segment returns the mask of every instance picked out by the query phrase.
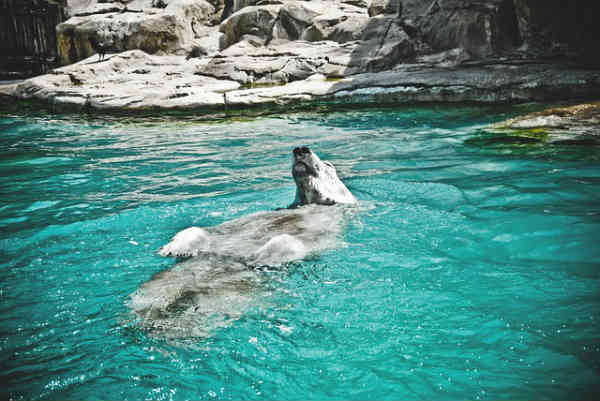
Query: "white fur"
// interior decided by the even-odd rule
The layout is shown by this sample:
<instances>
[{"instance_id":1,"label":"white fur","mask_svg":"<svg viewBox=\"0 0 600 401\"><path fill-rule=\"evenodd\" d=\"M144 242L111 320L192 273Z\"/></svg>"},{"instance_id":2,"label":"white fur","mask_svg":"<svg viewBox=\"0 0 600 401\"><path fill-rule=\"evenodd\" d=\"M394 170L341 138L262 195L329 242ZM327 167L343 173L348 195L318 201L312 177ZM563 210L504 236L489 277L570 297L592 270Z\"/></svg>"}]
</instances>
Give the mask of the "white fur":
<instances>
[{"instance_id":1,"label":"white fur","mask_svg":"<svg viewBox=\"0 0 600 401\"><path fill-rule=\"evenodd\" d=\"M258 266L278 266L338 246L344 226L345 215L352 209L341 205L325 206L340 203L356 203L355 198L337 176L335 169L330 163L321 161L310 149L303 147L294 150L294 164L292 171L297 187L296 202L291 206L303 206L292 208L258 213L223 223L214 227L191 227L177 233L168 244L164 245L158 252L162 256L185 257L196 256L176 264L173 268L156 274L132 295L130 305L144 327L170 337L207 336L216 328L228 326L259 301L260 295L257 291L262 280L259 269L250 268Z\"/></svg>"},{"instance_id":2,"label":"white fur","mask_svg":"<svg viewBox=\"0 0 600 401\"><path fill-rule=\"evenodd\" d=\"M237 254L242 257L247 258L259 264L279 264L304 257L307 252L302 241L287 233L279 234L271 232L276 235L266 242L249 242L255 249L248 249L244 246L243 235L229 238L220 238L211 243L211 237L215 237L214 232L209 228L210 232L198 227L190 227L176 234L170 242L162 247L158 252L162 256L183 257L196 256L203 252L208 252L228 254ZM304 152L294 152L294 163L292 170L297 187L296 198L292 207L314 204L330 205L335 204L354 204L357 200L339 178L334 167L331 163L321 161L318 156L306 147ZM311 221L310 216L304 216L304 222ZM244 255L239 255L243 250L248 252ZM231 244L230 240L239 241ZM231 248L239 248L233 252Z\"/></svg>"},{"instance_id":3,"label":"white fur","mask_svg":"<svg viewBox=\"0 0 600 401\"><path fill-rule=\"evenodd\" d=\"M330 205L339 203L346 204L352 204L357 202L356 198L351 193L337 175L336 169L331 163L322 161L315 153L304 147L302 151L294 151L292 171L297 188L296 197L292 206L298 206L315 203L318 204Z\"/></svg>"},{"instance_id":4,"label":"white fur","mask_svg":"<svg viewBox=\"0 0 600 401\"><path fill-rule=\"evenodd\" d=\"M183 230L176 234L170 242L162 247L158 252L160 256L172 256L176 257L181 256L197 256L202 251L208 250L210 243L209 234L204 229L197 227L190 227Z\"/></svg>"},{"instance_id":5,"label":"white fur","mask_svg":"<svg viewBox=\"0 0 600 401\"><path fill-rule=\"evenodd\" d=\"M307 249L303 242L292 235L286 234L281 234L272 238L254 253L251 258L255 263L263 265L277 265L289 261L300 259L307 255Z\"/></svg>"}]
</instances>

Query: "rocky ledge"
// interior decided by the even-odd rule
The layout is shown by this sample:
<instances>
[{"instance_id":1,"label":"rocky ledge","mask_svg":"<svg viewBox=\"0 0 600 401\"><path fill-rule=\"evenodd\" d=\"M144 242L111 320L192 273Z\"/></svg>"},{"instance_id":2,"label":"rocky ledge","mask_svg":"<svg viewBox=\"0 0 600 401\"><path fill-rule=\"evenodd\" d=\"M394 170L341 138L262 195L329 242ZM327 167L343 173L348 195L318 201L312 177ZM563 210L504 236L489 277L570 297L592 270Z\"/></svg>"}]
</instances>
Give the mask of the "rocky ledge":
<instances>
[{"instance_id":1,"label":"rocky ledge","mask_svg":"<svg viewBox=\"0 0 600 401\"><path fill-rule=\"evenodd\" d=\"M317 103L394 103L443 101L448 102L476 101L480 102L541 101L600 96L600 72L552 64L513 64L501 62L452 68L420 64L402 64L389 71L358 74L343 78L331 78L316 69L303 68L307 59L296 55L303 50L296 47L283 54L269 48L261 48L261 54L244 53L240 58L248 59L246 66L260 66L262 74L271 77L263 83L245 83L213 73L208 75L206 64L234 62L235 58L210 60L196 59L186 61L185 56L161 56L149 55L139 50L126 51L101 62L94 57L53 71L49 74L4 86L5 92L22 99L37 99L48 103L55 111L100 110L106 111L220 109L254 106L277 107L303 106ZM272 81L287 73L307 75L301 79L285 84L277 84ZM305 45L319 55L319 47L327 47L327 43Z\"/></svg>"},{"instance_id":2,"label":"rocky ledge","mask_svg":"<svg viewBox=\"0 0 600 401\"><path fill-rule=\"evenodd\" d=\"M589 102L566 106L554 107L517 117L495 124L489 128L488 132L512 137L527 142L539 142L565 144L597 145L600 138L600 102Z\"/></svg>"},{"instance_id":3,"label":"rocky ledge","mask_svg":"<svg viewBox=\"0 0 600 401\"><path fill-rule=\"evenodd\" d=\"M300 107L317 103L391 103L449 101L503 102L508 101L541 101L600 97L600 70L597 65L595 28L587 35L590 25L580 18L581 7L571 6L566 14L561 2L551 0L542 7L532 0L371 0L262 0L147 0L119 1L71 0L71 18L57 27L58 52L64 66L22 82L0 85L0 93L11 97L40 100L56 110L136 111L143 110L219 110L260 106L270 109ZM572 32L548 28L548 7L563 11L563 25L573 19Z\"/></svg>"}]
</instances>

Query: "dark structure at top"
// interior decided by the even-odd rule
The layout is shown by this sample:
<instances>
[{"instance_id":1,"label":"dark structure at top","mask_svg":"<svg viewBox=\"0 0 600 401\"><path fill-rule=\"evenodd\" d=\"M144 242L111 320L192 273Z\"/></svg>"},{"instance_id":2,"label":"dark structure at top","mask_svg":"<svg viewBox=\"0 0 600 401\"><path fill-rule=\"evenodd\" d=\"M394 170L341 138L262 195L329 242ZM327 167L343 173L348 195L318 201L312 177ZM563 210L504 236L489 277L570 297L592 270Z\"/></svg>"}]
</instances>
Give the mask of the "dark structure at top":
<instances>
[{"instance_id":1,"label":"dark structure at top","mask_svg":"<svg viewBox=\"0 0 600 401\"><path fill-rule=\"evenodd\" d=\"M43 73L57 64L57 54L56 25L65 20L67 0L0 0L0 59L0 79L19 78Z\"/></svg>"}]
</instances>

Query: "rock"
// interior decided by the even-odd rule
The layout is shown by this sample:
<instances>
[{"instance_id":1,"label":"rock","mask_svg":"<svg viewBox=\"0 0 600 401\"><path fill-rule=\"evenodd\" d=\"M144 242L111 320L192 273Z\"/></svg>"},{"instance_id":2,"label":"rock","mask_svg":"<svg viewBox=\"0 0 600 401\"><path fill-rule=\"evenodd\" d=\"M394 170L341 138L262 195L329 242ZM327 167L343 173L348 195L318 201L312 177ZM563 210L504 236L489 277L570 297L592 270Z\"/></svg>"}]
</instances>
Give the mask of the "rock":
<instances>
[{"instance_id":1,"label":"rock","mask_svg":"<svg viewBox=\"0 0 600 401\"><path fill-rule=\"evenodd\" d=\"M0 93L24 99L37 99L47 103L54 111L69 110L98 111L196 109L210 110L214 113L222 113L224 104L230 109L252 106L263 106L271 112L289 110L294 107L309 107L313 104L369 103L460 102L468 101L487 102L509 102L547 101L572 97L600 97L600 71L580 69L550 64L498 64L474 66L460 69L432 67L427 65L407 64L397 65L393 71L359 74L340 79L329 79L335 67L340 74L358 71L352 52L357 46L332 42L274 41L267 46L254 47L243 41L228 48L217 57L194 58L186 61L184 56L164 56L150 55L138 50L128 51L114 56L99 64L94 57L55 70L51 73L14 84L0 86ZM273 84L279 82L278 86L252 87L256 84ZM235 70L240 76L234 81L224 77L235 77Z\"/></svg>"},{"instance_id":2,"label":"rock","mask_svg":"<svg viewBox=\"0 0 600 401\"><path fill-rule=\"evenodd\" d=\"M227 35L226 46L233 44L245 34L250 34L262 38L267 42L273 39L300 40L314 41L331 40L341 43L359 39L368 19L363 10L358 7L342 3L315 1L306 2L296 1L290 1L280 6L251 6L244 8L233 15L221 24L221 31Z\"/></svg>"},{"instance_id":3,"label":"rock","mask_svg":"<svg viewBox=\"0 0 600 401\"><path fill-rule=\"evenodd\" d=\"M182 24L189 24L193 31L195 25L201 24L206 25L215 25L219 23L219 16L216 7L211 3L220 4L216 1L211 2L204 0L172 0L165 9L165 13L170 13L175 15L182 20Z\"/></svg>"},{"instance_id":4,"label":"rock","mask_svg":"<svg viewBox=\"0 0 600 401\"><path fill-rule=\"evenodd\" d=\"M238 11L244 8L249 6L264 5L279 5L283 4L283 1L277 0L228 0L226 3L225 9L222 16L222 21Z\"/></svg>"},{"instance_id":5,"label":"rock","mask_svg":"<svg viewBox=\"0 0 600 401\"><path fill-rule=\"evenodd\" d=\"M82 0L77 14L57 27L59 54L63 63L77 63L15 86L5 86L3 91L16 97L41 99L56 107L103 109L185 108L226 105L233 108L248 105L322 101L326 102L489 101L552 100L597 95L600 82L597 69L576 69L579 62L592 65L597 53L597 28L589 24L587 15L581 21L590 34L575 26L573 16L581 16L586 8L571 6L565 8L565 21L572 31L547 24L546 19L557 22L535 0L401 0L375 0L367 7L363 0L235 0L162 0L132 0L125 11L120 2L87 0L91 6L82 9ZM568 61L551 65L535 57L559 55L569 56ZM555 13L560 7L556 0L549 0L548 5ZM108 53L104 62L92 54ZM582 58L582 48L592 55ZM228 12L233 13L217 25Z\"/></svg>"},{"instance_id":6,"label":"rock","mask_svg":"<svg viewBox=\"0 0 600 401\"><path fill-rule=\"evenodd\" d=\"M402 14L402 4L401 0L371 0L368 9L368 15L371 17L379 15L395 15L400 18Z\"/></svg>"},{"instance_id":7,"label":"rock","mask_svg":"<svg viewBox=\"0 0 600 401\"><path fill-rule=\"evenodd\" d=\"M326 58L318 58L310 59L298 57L290 58L282 68L272 74L272 80L279 83L285 83L295 81L300 81L306 79L319 73L321 67L328 62Z\"/></svg>"},{"instance_id":8,"label":"rock","mask_svg":"<svg viewBox=\"0 0 600 401\"><path fill-rule=\"evenodd\" d=\"M243 40L222 51L219 57L213 57L200 67L198 73L214 77L234 80L243 85L266 84L281 84L304 79L318 72L324 72L324 68L328 62L328 58L323 55L332 50L333 46L322 43L314 46L307 43L299 43L280 40L275 40L267 47L253 44L247 40Z\"/></svg>"},{"instance_id":9,"label":"rock","mask_svg":"<svg viewBox=\"0 0 600 401\"><path fill-rule=\"evenodd\" d=\"M115 55L102 63L97 63L93 57L74 64L56 69L51 73L28 80L13 86L14 94L23 99L40 99L48 102L55 111L68 110L128 110L145 109L157 106L164 109L179 107L200 107L219 106L224 104L222 92L233 90L239 87L238 83L227 80L223 80L196 74L198 62L194 60L185 61L184 56L160 56L150 55L138 50L132 50Z\"/></svg>"},{"instance_id":10,"label":"rock","mask_svg":"<svg viewBox=\"0 0 600 401\"><path fill-rule=\"evenodd\" d=\"M67 15L70 17L84 17L96 14L103 14L120 12L123 10L123 6L118 3L100 3L92 4L83 2L76 5L72 5L72 1L67 9Z\"/></svg>"},{"instance_id":11,"label":"rock","mask_svg":"<svg viewBox=\"0 0 600 401\"><path fill-rule=\"evenodd\" d=\"M351 54L356 63L360 65L363 71L380 71L391 68L397 64L411 60L415 55L413 43L396 18L392 17L379 15L368 20L368 24L361 37L361 41Z\"/></svg>"},{"instance_id":12,"label":"rock","mask_svg":"<svg viewBox=\"0 0 600 401\"><path fill-rule=\"evenodd\" d=\"M66 65L88 57L96 53L95 44L100 43L107 47L107 51L112 53L135 49L139 49L152 54L160 52L167 53L174 53L181 50L195 38L195 25L210 21L210 17L215 11L213 6L204 0L172 0L167 7L159 12L152 11L97 14L79 17L73 17L57 26L58 51L61 64Z\"/></svg>"},{"instance_id":13,"label":"rock","mask_svg":"<svg viewBox=\"0 0 600 401\"><path fill-rule=\"evenodd\" d=\"M368 6L369 4L367 0L341 0L341 3L344 4L352 5L353 6L363 8L368 8Z\"/></svg>"},{"instance_id":14,"label":"rock","mask_svg":"<svg viewBox=\"0 0 600 401\"><path fill-rule=\"evenodd\" d=\"M478 57L486 57L492 54L515 48L520 44L515 11L511 0L490 0L478 2L455 0L449 0L445 1L435 0L429 3L429 7L424 9L422 5L417 7L414 0L405 0L405 16L414 19L426 42L437 52L459 47ZM414 15L416 11L421 14Z\"/></svg>"},{"instance_id":15,"label":"rock","mask_svg":"<svg viewBox=\"0 0 600 401\"><path fill-rule=\"evenodd\" d=\"M439 67L456 67L472 59L468 52L462 48L457 48L433 54L424 55L416 58L417 63L421 63L430 64Z\"/></svg>"},{"instance_id":16,"label":"rock","mask_svg":"<svg viewBox=\"0 0 600 401\"><path fill-rule=\"evenodd\" d=\"M551 108L510 119L493 125L485 131L504 136L524 138L533 138L541 142L565 145L600 145L600 102L591 102L589 103L579 103L574 105Z\"/></svg>"},{"instance_id":17,"label":"rock","mask_svg":"<svg viewBox=\"0 0 600 401\"><path fill-rule=\"evenodd\" d=\"M514 0L515 8L518 24L519 33L528 51L542 55L548 55L555 56L559 55L573 57L587 63L600 64L600 55L597 50L600 46L600 26L597 22L597 16L600 12L600 2L593 1L583 2L566 2L558 0L549 0L542 2L531 0Z\"/></svg>"},{"instance_id":18,"label":"rock","mask_svg":"<svg viewBox=\"0 0 600 401\"><path fill-rule=\"evenodd\" d=\"M360 39L369 21L367 15L353 15L349 16L336 13L331 13L314 18L312 25L303 32L301 39L311 41L315 41L330 40L339 43L344 43Z\"/></svg>"},{"instance_id":19,"label":"rock","mask_svg":"<svg viewBox=\"0 0 600 401\"><path fill-rule=\"evenodd\" d=\"M187 54L188 58L191 58L205 56L212 56L218 53L224 47L224 34L219 31L218 27L205 27L199 27L194 30L195 38L187 45L184 48Z\"/></svg>"},{"instance_id":20,"label":"rock","mask_svg":"<svg viewBox=\"0 0 600 401\"><path fill-rule=\"evenodd\" d=\"M208 55L208 51L205 47L200 44L194 44L191 48L189 52L186 57L186 61L192 58L195 58L204 56Z\"/></svg>"},{"instance_id":21,"label":"rock","mask_svg":"<svg viewBox=\"0 0 600 401\"><path fill-rule=\"evenodd\" d=\"M224 40L223 47L226 48L240 40L245 35L252 35L267 41L272 38L272 32L280 10L282 5L268 5L266 6L252 6L246 7L235 13L222 22L219 29L224 35Z\"/></svg>"},{"instance_id":22,"label":"rock","mask_svg":"<svg viewBox=\"0 0 600 401\"><path fill-rule=\"evenodd\" d=\"M227 3L226 0L207 0L208 3L212 5L214 9L214 13L211 15L209 25L213 26L214 25L218 25L224 19L224 15Z\"/></svg>"},{"instance_id":23,"label":"rock","mask_svg":"<svg viewBox=\"0 0 600 401\"><path fill-rule=\"evenodd\" d=\"M281 7L278 20L274 28L273 38L280 39L296 40L302 37L303 33L313 22L315 18L323 14L326 10L325 5L320 2L288 2Z\"/></svg>"},{"instance_id":24,"label":"rock","mask_svg":"<svg viewBox=\"0 0 600 401\"><path fill-rule=\"evenodd\" d=\"M571 96L600 96L600 71L571 69L559 66L539 64L534 66L528 65L508 67L506 66L489 66L458 70L441 68L420 68L409 65L395 71L362 74L332 82L300 81L280 87L267 88L248 92L238 90L228 94L231 104L249 105L254 102L275 103L292 103L300 100L339 103L378 103L449 102L477 101L489 103L511 101L538 101L556 99L556 95L569 88ZM538 77L543 84L532 86L527 83Z\"/></svg>"},{"instance_id":25,"label":"rock","mask_svg":"<svg viewBox=\"0 0 600 401\"><path fill-rule=\"evenodd\" d=\"M359 39L368 19L362 8L342 3L312 1L307 3L299 2L289 2L282 7L277 24L275 26L273 37L282 39L316 41L331 40L339 43L343 43Z\"/></svg>"}]
</instances>

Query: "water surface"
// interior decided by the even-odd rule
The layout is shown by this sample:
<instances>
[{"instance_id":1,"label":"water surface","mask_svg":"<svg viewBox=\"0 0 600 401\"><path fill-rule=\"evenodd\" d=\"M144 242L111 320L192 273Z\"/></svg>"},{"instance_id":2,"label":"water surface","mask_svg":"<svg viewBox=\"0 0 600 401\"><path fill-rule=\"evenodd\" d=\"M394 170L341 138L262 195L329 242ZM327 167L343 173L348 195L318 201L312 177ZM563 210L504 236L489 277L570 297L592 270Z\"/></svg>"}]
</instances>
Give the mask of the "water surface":
<instances>
[{"instance_id":1,"label":"water surface","mask_svg":"<svg viewBox=\"0 0 600 401\"><path fill-rule=\"evenodd\" d=\"M169 120L111 120L40 116L0 116L0 376L3 399L549 399L593 398L600 390L600 245L600 147L595 143L573 146L490 139L482 130L488 124L525 111L521 108L429 106L290 115L220 123ZM290 170L292 148L306 144L337 167L340 176L360 201L356 215L347 224L341 247L280 268L260 272L262 284L255 289L257 302L232 323L203 338L164 339L138 325L128 306L129 296L156 273L172 267L175 261L159 257L155 251L178 231L191 225L210 226L252 213L288 206L295 192Z\"/></svg>"}]
</instances>

